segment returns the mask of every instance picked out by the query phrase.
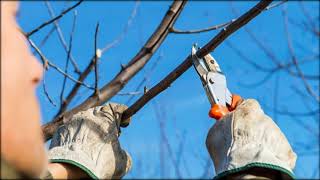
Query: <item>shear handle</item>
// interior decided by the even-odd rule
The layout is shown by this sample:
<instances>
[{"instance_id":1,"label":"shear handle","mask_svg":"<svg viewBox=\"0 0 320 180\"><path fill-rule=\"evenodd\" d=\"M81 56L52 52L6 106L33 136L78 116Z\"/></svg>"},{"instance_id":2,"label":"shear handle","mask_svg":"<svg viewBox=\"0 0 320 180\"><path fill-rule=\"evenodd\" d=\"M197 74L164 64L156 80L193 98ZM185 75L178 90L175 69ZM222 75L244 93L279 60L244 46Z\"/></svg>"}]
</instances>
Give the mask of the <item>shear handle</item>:
<instances>
[{"instance_id":1,"label":"shear handle","mask_svg":"<svg viewBox=\"0 0 320 180\"><path fill-rule=\"evenodd\" d=\"M239 95L233 94L232 97L232 101L231 105L223 106L218 104L214 104L211 108L209 112L209 117L213 118L217 120L221 120L226 114L236 109L236 108L243 100Z\"/></svg>"}]
</instances>

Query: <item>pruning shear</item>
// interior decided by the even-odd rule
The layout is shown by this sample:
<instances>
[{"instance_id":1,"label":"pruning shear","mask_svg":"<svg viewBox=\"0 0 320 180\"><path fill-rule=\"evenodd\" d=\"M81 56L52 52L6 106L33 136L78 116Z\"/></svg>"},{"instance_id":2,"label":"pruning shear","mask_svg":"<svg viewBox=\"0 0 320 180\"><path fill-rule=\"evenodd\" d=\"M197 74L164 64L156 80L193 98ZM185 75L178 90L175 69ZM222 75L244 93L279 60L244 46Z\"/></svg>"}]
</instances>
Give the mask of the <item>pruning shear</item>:
<instances>
[{"instance_id":1,"label":"pruning shear","mask_svg":"<svg viewBox=\"0 0 320 180\"><path fill-rule=\"evenodd\" d=\"M193 65L198 74L200 78L205 91L211 105L211 108L209 112L209 117L219 120L228 113L232 111L236 108L237 104L243 100L239 95L232 94L227 87L226 77L222 72L219 65L215 59L209 54L208 54L202 58L198 58L196 54L198 49L201 49L195 43L192 48L191 54Z\"/></svg>"}]
</instances>

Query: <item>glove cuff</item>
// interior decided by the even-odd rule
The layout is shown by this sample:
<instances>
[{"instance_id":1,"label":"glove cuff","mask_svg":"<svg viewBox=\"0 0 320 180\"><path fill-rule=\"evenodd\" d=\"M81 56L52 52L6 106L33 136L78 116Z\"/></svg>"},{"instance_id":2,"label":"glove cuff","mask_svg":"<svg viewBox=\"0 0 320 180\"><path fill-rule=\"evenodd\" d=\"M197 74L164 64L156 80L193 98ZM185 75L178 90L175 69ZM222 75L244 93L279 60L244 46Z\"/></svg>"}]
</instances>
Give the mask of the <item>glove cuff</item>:
<instances>
[{"instance_id":1,"label":"glove cuff","mask_svg":"<svg viewBox=\"0 0 320 180\"><path fill-rule=\"evenodd\" d=\"M215 175L214 179L220 179L232 174L243 171L247 170L251 168L257 167L262 168L275 170L280 172L284 174L289 176L290 178L294 179L294 177L293 173L286 169L280 166L272 164L257 162L253 162L241 167L236 168L224 171L220 173L216 176Z\"/></svg>"},{"instance_id":2,"label":"glove cuff","mask_svg":"<svg viewBox=\"0 0 320 180\"><path fill-rule=\"evenodd\" d=\"M81 153L74 151L61 147L56 147L51 149L50 148L48 155L49 157L49 161L52 163L65 163L70 164L76 166L88 174L88 176L89 176L94 179L99 179L97 175L94 172L94 165L91 158L87 157L83 157L85 156L85 153ZM81 156L79 155L80 153L81 155Z\"/></svg>"}]
</instances>

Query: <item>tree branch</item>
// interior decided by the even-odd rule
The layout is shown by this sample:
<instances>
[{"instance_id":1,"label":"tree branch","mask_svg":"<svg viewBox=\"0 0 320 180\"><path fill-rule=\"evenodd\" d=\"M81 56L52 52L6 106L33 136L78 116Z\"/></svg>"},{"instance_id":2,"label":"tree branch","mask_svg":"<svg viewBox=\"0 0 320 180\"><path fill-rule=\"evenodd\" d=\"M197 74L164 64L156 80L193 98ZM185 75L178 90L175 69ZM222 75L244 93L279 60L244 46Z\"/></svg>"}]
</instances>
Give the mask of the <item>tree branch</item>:
<instances>
[{"instance_id":1,"label":"tree branch","mask_svg":"<svg viewBox=\"0 0 320 180\"><path fill-rule=\"evenodd\" d=\"M73 9L80 5L83 1L84 0L81 0L74 5L70 7L64 11L62 12L57 16L47 21L40 25L36 28L25 34L28 38L32 35L37 32L41 29L57 20L64 16L66 14Z\"/></svg>"},{"instance_id":2,"label":"tree branch","mask_svg":"<svg viewBox=\"0 0 320 180\"><path fill-rule=\"evenodd\" d=\"M212 26L207 28L195 30L183 30L175 29L174 27L170 29L170 33L181 34L189 34L198 33L207 32L212 30L216 30L227 26L229 25L237 19L232 19L231 21L217 25Z\"/></svg>"},{"instance_id":3,"label":"tree branch","mask_svg":"<svg viewBox=\"0 0 320 180\"><path fill-rule=\"evenodd\" d=\"M62 31L57 20L56 19L53 23L56 31L57 31L59 39L64 48L64 49L67 54L70 53L69 48L67 44ZM70 54L70 59L74 67L76 73L80 74L80 71L77 64L76 65L76 60L74 58L72 54ZM45 4L51 17L53 18L55 15L53 10L49 1L45 1Z\"/></svg>"},{"instance_id":4,"label":"tree branch","mask_svg":"<svg viewBox=\"0 0 320 180\"><path fill-rule=\"evenodd\" d=\"M69 45L68 49L66 62L65 67L65 71L67 74L68 70L68 67L71 54L72 47L73 41L73 37L75 29L77 13L78 12L74 11L74 15L73 19L72 28L70 35L69 41ZM62 105L64 101L64 92L66 84L67 77L65 75L64 78L63 83L60 95L60 105Z\"/></svg>"},{"instance_id":5,"label":"tree branch","mask_svg":"<svg viewBox=\"0 0 320 180\"><path fill-rule=\"evenodd\" d=\"M171 33L180 34L189 34L198 33L207 32L212 30L216 30L222 28L223 28L229 25L237 19L233 19L228 22L227 22L220 24L205 28L201 29L193 30L180 30L173 27L170 30ZM272 4L266 7L264 10L265 11L269 10L278 6L288 1L289 0L282 0L282 1Z\"/></svg>"},{"instance_id":6,"label":"tree branch","mask_svg":"<svg viewBox=\"0 0 320 180\"><path fill-rule=\"evenodd\" d=\"M140 1L138 1L140 0L136 1L135 5L128 20L126 25L121 34L109 44L108 44L103 48L102 48L101 52L103 53L113 47L117 45L122 41L129 29L129 28L131 25L133 21L136 16L138 10L139 4L140 6Z\"/></svg>"},{"instance_id":7,"label":"tree branch","mask_svg":"<svg viewBox=\"0 0 320 180\"><path fill-rule=\"evenodd\" d=\"M201 58L215 49L219 45L229 36L234 32L246 24L251 20L261 13L263 9L269 5L273 1L262 0L255 6L232 23L221 31L208 43L204 47L197 51L197 57ZM192 66L191 56L189 55L184 61L155 86L148 91L145 95L141 97L131 106L122 114L122 119L126 119L132 116L154 97L170 86L173 82Z\"/></svg>"},{"instance_id":8,"label":"tree branch","mask_svg":"<svg viewBox=\"0 0 320 180\"><path fill-rule=\"evenodd\" d=\"M135 18L136 13L139 3L139 1L137 1L135 6L133 10L125 28L121 34L111 43L107 45L103 48L101 52L101 57L103 53L104 52L118 44L123 39L125 34L133 21L134 16ZM67 108L70 103L76 95L80 87L80 84L75 84L70 92L67 96L65 101L62 105L59 111L56 116L56 117L60 114L66 111ZM85 69L80 75L78 79L78 81L83 82L85 79L89 74L94 67L95 63L94 62L94 56L93 56L90 61L90 62Z\"/></svg>"},{"instance_id":9,"label":"tree branch","mask_svg":"<svg viewBox=\"0 0 320 180\"><path fill-rule=\"evenodd\" d=\"M101 55L100 49L97 49L97 39L99 28L99 21L96 26L95 34L94 39L94 60L95 68L94 66L95 72L95 92L94 92L96 96L99 96L98 81L98 61Z\"/></svg>"},{"instance_id":10,"label":"tree branch","mask_svg":"<svg viewBox=\"0 0 320 180\"><path fill-rule=\"evenodd\" d=\"M163 42L169 33L169 30L173 25L179 16L182 10L186 3L186 1L174 1L165 15L157 29L146 43L137 54L129 63L124 69L117 74L115 78L111 80L108 84L104 85L100 90L100 94L99 98L94 95L90 97L82 103L71 110L61 114L57 117L51 122L44 125L42 129L46 140L50 139L55 131L63 122L67 121L76 113L83 110L102 104L118 93L133 76L144 67L144 66Z\"/></svg>"},{"instance_id":11,"label":"tree branch","mask_svg":"<svg viewBox=\"0 0 320 180\"><path fill-rule=\"evenodd\" d=\"M284 17L285 30L288 48L290 53L293 64L294 64L297 71L300 77L303 82L308 93L315 98L315 100L319 102L320 101L319 97L320 96L315 93L308 83L305 77L305 76L300 68L298 64L297 58L295 55L295 54L292 43L290 34L288 28L288 20L286 12L285 5L283 9L282 8L283 19Z\"/></svg>"},{"instance_id":12,"label":"tree branch","mask_svg":"<svg viewBox=\"0 0 320 180\"><path fill-rule=\"evenodd\" d=\"M50 96L47 90L46 85L45 77L45 73L43 73L42 83L44 92L47 98L51 104L55 107L56 107L56 105L53 100Z\"/></svg>"},{"instance_id":13,"label":"tree branch","mask_svg":"<svg viewBox=\"0 0 320 180\"><path fill-rule=\"evenodd\" d=\"M43 64L45 68L49 68L47 67L49 66L53 68L63 75L67 77L69 79L75 82L76 83L78 83L89 89L94 89L94 88L84 83L77 80L62 70L57 66L49 61L43 54L40 50L34 43L31 39L28 39L29 42L32 48L34 48L39 55L41 60L42 60Z\"/></svg>"}]
</instances>

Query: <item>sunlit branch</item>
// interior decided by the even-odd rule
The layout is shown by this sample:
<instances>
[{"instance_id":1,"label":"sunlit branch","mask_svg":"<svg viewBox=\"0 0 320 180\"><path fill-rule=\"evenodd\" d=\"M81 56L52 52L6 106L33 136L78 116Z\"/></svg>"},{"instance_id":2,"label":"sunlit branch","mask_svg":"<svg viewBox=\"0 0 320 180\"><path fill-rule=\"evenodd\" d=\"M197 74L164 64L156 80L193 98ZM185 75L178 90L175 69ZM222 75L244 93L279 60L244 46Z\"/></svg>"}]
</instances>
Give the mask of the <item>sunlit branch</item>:
<instances>
[{"instance_id":1,"label":"sunlit branch","mask_svg":"<svg viewBox=\"0 0 320 180\"><path fill-rule=\"evenodd\" d=\"M261 13L263 9L269 5L273 1L260 1L257 5L252 8L247 12L240 17L226 28L219 32L213 39L200 49L197 52L197 57L201 58L215 49L219 45L229 36L247 23ZM187 70L192 66L191 57L190 54L184 61L155 86L148 91L145 95L141 97L132 105L124 112L122 118L125 119L135 114L139 110L148 102L157 95L167 88L179 77Z\"/></svg>"},{"instance_id":2,"label":"sunlit branch","mask_svg":"<svg viewBox=\"0 0 320 180\"><path fill-rule=\"evenodd\" d=\"M231 21L217 25L216 25L206 28L194 30L180 30L173 27L170 31L171 33L180 34L188 34L199 33L206 32L219 29L227 26L236 20L237 19L232 19Z\"/></svg>"},{"instance_id":3,"label":"sunlit branch","mask_svg":"<svg viewBox=\"0 0 320 180\"><path fill-rule=\"evenodd\" d=\"M167 12L159 25L155 31L150 38L137 54L128 64L125 68L121 71L108 83L103 86L100 90L100 96L98 97L94 95L90 97L80 104L69 111L63 113L57 116L54 120L49 123L44 125L42 129L46 140L50 139L55 131L62 123L67 121L76 113L82 110L99 105L104 103L119 92L131 78L135 76L136 73L140 71L153 55L157 49L158 49L169 33L169 30L173 25L179 16L182 10L186 3L186 1L174 1Z\"/></svg>"},{"instance_id":4,"label":"sunlit branch","mask_svg":"<svg viewBox=\"0 0 320 180\"><path fill-rule=\"evenodd\" d=\"M104 52L120 42L123 38L127 30L130 26L136 13L139 3L139 1L137 1L132 11L131 15L123 32L120 36L113 41L113 43L107 45L103 48L104 50ZM72 100L77 94L78 91L80 87L80 84L75 84L70 91L56 116L57 116L65 111ZM90 61L90 62L85 69L80 75L78 79L78 81L83 82L89 74L94 67L95 63L94 58L94 56L93 56ZM103 52L101 50L101 55L99 56L102 56Z\"/></svg>"}]
</instances>

